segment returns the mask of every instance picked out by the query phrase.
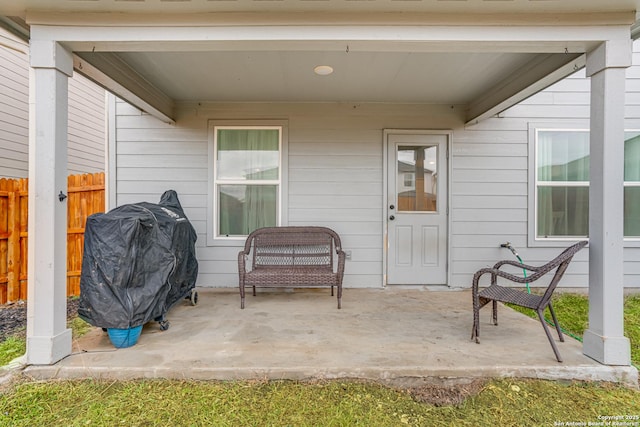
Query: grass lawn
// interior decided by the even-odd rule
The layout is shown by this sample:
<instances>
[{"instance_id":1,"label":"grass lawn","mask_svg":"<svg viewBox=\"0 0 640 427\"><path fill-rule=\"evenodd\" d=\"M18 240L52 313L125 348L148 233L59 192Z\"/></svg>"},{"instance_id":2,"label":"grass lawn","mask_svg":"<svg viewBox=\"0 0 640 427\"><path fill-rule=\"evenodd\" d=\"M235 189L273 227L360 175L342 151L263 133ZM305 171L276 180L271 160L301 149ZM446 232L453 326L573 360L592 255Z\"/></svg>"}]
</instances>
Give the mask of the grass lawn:
<instances>
[{"instance_id":1,"label":"grass lawn","mask_svg":"<svg viewBox=\"0 0 640 427\"><path fill-rule=\"evenodd\" d=\"M11 337L0 343L0 367L5 365L12 361L12 360L25 354L26 348L25 332L24 330L16 335ZM71 329L74 337L78 337L88 332L91 328L91 326L78 317L76 317L69 321L67 326Z\"/></svg>"},{"instance_id":2,"label":"grass lawn","mask_svg":"<svg viewBox=\"0 0 640 427\"><path fill-rule=\"evenodd\" d=\"M570 425L607 425L640 425L640 391L611 384L511 379L472 383L455 404L444 404L427 398L418 390L399 390L368 382L342 380L308 383L292 381L214 382L151 380L106 382L93 380L35 382L21 379L0 388L0 426L58 425L63 426L362 426L541 426ZM587 297L559 293L553 301L562 328L580 337L586 326ZM640 296L630 296L625 299L625 334L631 339L633 364L640 365ZM17 351L1 347L0 353Z\"/></svg>"},{"instance_id":3,"label":"grass lawn","mask_svg":"<svg viewBox=\"0 0 640 427\"><path fill-rule=\"evenodd\" d=\"M0 366L3 366L7 364L12 361L12 360L25 354L26 348L25 339L21 337L17 336L10 336L0 344Z\"/></svg>"},{"instance_id":4,"label":"grass lawn","mask_svg":"<svg viewBox=\"0 0 640 427\"><path fill-rule=\"evenodd\" d=\"M16 384L8 393L0 395L0 426L60 425L65 426L365 426L551 426L560 422L598 422L604 416L640 416L640 392L610 385L523 380L500 380L485 383L477 394L454 406L436 406L415 401L410 393L371 383L335 381L307 384L293 381L257 382L209 382L152 380L120 382L100 382L87 380Z\"/></svg>"},{"instance_id":5,"label":"grass lawn","mask_svg":"<svg viewBox=\"0 0 640 427\"><path fill-rule=\"evenodd\" d=\"M552 303L562 329L569 335L580 340L588 324L588 296L568 293L557 293L553 295ZM631 347L631 356L632 362L636 367L640 368L640 294L635 295L630 295L625 297L624 312L625 336L630 339ZM532 310L519 307L511 307L516 310L537 319L537 314ZM547 309L546 314L546 319L550 320L551 317Z\"/></svg>"}]
</instances>

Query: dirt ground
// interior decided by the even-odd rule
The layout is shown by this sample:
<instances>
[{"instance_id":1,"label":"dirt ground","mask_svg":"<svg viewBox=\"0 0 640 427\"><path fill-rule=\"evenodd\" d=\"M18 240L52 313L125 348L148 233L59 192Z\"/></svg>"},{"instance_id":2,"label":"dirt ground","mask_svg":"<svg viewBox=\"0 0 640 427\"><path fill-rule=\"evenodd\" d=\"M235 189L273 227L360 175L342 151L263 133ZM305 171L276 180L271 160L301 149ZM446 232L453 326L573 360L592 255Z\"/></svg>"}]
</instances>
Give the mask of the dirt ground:
<instances>
[{"instance_id":1,"label":"dirt ground","mask_svg":"<svg viewBox=\"0 0 640 427\"><path fill-rule=\"evenodd\" d=\"M5 340L7 337L15 335L24 335L26 327L26 311L27 305L25 301L19 301L15 303L0 305L0 342ZM69 298L67 302L67 318L70 319L77 316L78 298Z\"/></svg>"},{"instance_id":2,"label":"dirt ground","mask_svg":"<svg viewBox=\"0 0 640 427\"><path fill-rule=\"evenodd\" d=\"M468 398L477 395L483 388L486 383L485 379L477 379L465 384L443 385L430 384L411 388L407 390L414 400L423 403L427 403L436 406L444 406L459 405Z\"/></svg>"}]
</instances>

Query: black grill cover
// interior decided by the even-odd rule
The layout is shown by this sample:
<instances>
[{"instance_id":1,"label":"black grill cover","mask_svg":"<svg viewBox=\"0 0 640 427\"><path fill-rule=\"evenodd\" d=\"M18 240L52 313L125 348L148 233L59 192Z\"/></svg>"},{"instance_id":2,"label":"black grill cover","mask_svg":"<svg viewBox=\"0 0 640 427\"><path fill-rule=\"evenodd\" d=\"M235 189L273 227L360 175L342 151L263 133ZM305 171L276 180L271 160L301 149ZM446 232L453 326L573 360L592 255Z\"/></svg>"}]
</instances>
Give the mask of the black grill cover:
<instances>
[{"instance_id":1,"label":"black grill cover","mask_svg":"<svg viewBox=\"0 0 640 427\"><path fill-rule=\"evenodd\" d=\"M195 242L197 238L195 230L185 215L175 191L169 190L163 194L158 204L144 202L120 206L106 213L94 214L88 217L86 225L78 313L81 318L97 327L123 329L139 326L151 320L162 318L173 304L190 294L195 286L198 270L198 265L195 254Z\"/></svg>"}]
</instances>

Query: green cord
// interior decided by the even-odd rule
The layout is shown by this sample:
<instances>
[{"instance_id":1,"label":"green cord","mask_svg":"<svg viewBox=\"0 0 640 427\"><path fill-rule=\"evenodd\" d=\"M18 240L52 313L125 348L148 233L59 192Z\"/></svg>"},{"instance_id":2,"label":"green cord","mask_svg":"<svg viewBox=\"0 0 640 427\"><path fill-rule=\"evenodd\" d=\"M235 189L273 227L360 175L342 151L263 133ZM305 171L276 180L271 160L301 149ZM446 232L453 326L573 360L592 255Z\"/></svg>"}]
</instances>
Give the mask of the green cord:
<instances>
[{"instance_id":1,"label":"green cord","mask_svg":"<svg viewBox=\"0 0 640 427\"><path fill-rule=\"evenodd\" d=\"M526 283L525 283L527 291L530 295L531 291L531 290L528 282ZM516 256L517 258L521 264L524 264L520 256L516 253ZM525 279L527 276L527 272L526 268L523 268L523 273Z\"/></svg>"},{"instance_id":2,"label":"green cord","mask_svg":"<svg viewBox=\"0 0 640 427\"><path fill-rule=\"evenodd\" d=\"M579 342L583 342L583 340L582 338L575 335L569 331L565 330L561 325L559 325L560 329L564 334L569 336L579 341ZM549 320L545 317L544 319L546 323L550 325L551 326L555 327L555 325Z\"/></svg>"}]
</instances>

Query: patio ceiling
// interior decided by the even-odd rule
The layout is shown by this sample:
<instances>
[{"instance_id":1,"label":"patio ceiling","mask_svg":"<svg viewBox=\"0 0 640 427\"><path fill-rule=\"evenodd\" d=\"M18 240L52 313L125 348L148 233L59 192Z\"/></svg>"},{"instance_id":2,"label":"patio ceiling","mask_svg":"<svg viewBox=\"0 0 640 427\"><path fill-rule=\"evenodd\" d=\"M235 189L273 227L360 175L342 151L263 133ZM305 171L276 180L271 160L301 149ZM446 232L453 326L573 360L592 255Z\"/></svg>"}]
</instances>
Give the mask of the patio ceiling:
<instances>
[{"instance_id":1,"label":"patio ceiling","mask_svg":"<svg viewBox=\"0 0 640 427\"><path fill-rule=\"evenodd\" d=\"M160 26L205 28L212 25L227 29L259 22L292 30L281 38L274 34L263 40L260 34L231 40L217 39L201 32L199 42L183 41L179 37L153 40L142 31L116 39L103 39L101 34L60 41L75 53L77 70L138 107L166 121L173 121L175 103L187 102L354 102L451 104L466 108L465 121L475 121L494 115L582 67L584 63L583 53L600 43L595 36L593 41L551 40L545 43L497 43L490 38L476 43L425 40L424 24L460 29L471 26L494 24L524 26L539 21L541 16L575 25L597 25L604 21L631 25L639 0L570 0L562 1L516 0L493 1L481 0L370 0L366 2L351 0L84 0L0 0L0 15L15 17L4 19L5 25L16 27L16 22L46 27L50 24L86 29L93 25L109 30L137 25L148 31ZM379 30L372 29L366 34L332 33L331 27L353 25L359 29L373 22ZM422 29L413 43L394 33L394 24ZM306 25L324 28L327 39L301 33L298 40L294 30ZM333 74L320 76L312 71L320 64L333 67Z\"/></svg>"},{"instance_id":2,"label":"patio ceiling","mask_svg":"<svg viewBox=\"0 0 640 427\"><path fill-rule=\"evenodd\" d=\"M466 104L509 77L511 70L521 69L536 58L537 54L517 53L422 53L400 52L347 52L318 51L249 51L192 53L176 52L125 52L118 55L146 79L176 101L195 101L322 102L415 102ZM314 74L314 67L319 65L330 65L335 72L325 76Z\"/></svg>"}]
</instances>

